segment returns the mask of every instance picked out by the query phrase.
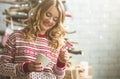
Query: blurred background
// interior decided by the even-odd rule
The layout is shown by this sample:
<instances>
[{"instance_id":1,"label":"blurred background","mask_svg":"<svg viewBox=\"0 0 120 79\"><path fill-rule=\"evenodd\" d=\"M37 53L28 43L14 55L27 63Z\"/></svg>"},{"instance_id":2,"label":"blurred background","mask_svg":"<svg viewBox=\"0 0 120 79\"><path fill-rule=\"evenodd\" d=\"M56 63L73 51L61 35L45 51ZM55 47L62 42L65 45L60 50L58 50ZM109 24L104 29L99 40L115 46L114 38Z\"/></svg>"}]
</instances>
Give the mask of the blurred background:
<instances>
[{"instance_id":1,"label":"blurred background","mask_svg":"<svg viewBox=\"0 0 120 79\"><path fill-rule=\"evenodd\" d=\"M66 10L66 14L71 16L66 17L65 24L66 29L69 31L75 31L75 32L71 34L67 34L66 37L73 41L77 42L78 43L73 45L74 50L80 50L81 52L81 54L71 54L72 56L73 57L69 60L78 64L83 61L88 63L89 67L90 65L92 69L92 78L89 79L120 79L120 0L66 0L65 3ZM11 6L11 4L1 3L0 4L0 29L1 31L5 31L6 27L6 23L4 20L4 19L6 15L3 15L4 10ZM0 41L2 40L2 36L0 36Z\"/></svg>"}]
</instances>

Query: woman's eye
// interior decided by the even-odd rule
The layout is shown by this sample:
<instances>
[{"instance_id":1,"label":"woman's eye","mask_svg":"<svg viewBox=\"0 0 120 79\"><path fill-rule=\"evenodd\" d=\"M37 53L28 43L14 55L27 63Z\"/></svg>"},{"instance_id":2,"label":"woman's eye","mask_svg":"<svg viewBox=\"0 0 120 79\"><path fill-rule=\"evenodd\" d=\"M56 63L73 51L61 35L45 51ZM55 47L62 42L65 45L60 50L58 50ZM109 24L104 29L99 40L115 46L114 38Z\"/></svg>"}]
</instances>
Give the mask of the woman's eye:
<instances>
[{"instance_id":1,"label":"woman's eye","mask_svg":"<svg viewBox=\"0 0 120 79\"><path fill-rule=\"evenodd\" d=\"M51 17L51 15L48 11L46 14L47 17Z\"/></svg>"},{"instance_id":2,"label":"woman's eye","mask_svg":"<svg viewBox=\"0 0 120 79\"><path fill-rule=\"evenodd\" d=\"M56 23L58 20L58 18L53 18L53 19Z\"/></svg>"}]
</instances>

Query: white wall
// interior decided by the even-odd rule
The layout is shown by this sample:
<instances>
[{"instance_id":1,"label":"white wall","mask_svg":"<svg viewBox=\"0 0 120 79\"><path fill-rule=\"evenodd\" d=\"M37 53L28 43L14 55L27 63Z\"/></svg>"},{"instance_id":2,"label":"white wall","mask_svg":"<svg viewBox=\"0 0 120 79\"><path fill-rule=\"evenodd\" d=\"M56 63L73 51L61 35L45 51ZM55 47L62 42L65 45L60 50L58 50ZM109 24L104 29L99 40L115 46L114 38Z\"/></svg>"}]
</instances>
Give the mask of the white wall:
<instances>
[{"instance_id":1,"label":"white wall","mask_svg":"<svg viewBox=\"0 0 120 79\"><path fill-rule=\"evenodd\" d=\"M70 26L68 22L67 22L69 26L69 30L76 30L77 32L77 33L70 35L68 35L69 38L74 41L78 41L79 43L79 45L75 45L75 47L77 50L81 50L85 53L84 54L83 56L78 56L74 55L72 60L78 62L78 63L81 61L88 61L91 66L93 67L93 71L94 75L93 79L120 79L120 43L119 45L120 41L120 0L67 0L68 2L69 7L68 7L70 12L73 14L73 19L74 20L70 21Z\"/></svg>"}]
</instances>

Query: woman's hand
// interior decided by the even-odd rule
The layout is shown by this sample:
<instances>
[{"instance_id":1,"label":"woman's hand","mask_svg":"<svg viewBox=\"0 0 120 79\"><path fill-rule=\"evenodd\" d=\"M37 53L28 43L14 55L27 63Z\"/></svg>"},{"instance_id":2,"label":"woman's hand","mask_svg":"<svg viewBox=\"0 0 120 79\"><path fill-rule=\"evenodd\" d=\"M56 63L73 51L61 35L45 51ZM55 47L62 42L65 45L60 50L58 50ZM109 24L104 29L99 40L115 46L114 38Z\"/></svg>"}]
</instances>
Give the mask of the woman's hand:
<instances>
[{"instance_id":1,"label":"woman's hand","mask_svg":"<svg viewBox=\"0 0 120 79\"><path fill-rule=\"evenodd\" d=\"M58 58L60 62L65 63L70 59L70 54L69 54L67 49L62 49L60 52L59 57Z\"/></svg>"},{"instance_id":2,"label":"woman's hand","mask_svg":"<svg viewBox=\"0 0 120 79\"><path fill-rule=\"evenodd\" d=\"M28 63L28 70L31 72L39 72L43 70L43 68L41 64L41 62L38 62L32 61Z\"/></svg>"}]
</instances>

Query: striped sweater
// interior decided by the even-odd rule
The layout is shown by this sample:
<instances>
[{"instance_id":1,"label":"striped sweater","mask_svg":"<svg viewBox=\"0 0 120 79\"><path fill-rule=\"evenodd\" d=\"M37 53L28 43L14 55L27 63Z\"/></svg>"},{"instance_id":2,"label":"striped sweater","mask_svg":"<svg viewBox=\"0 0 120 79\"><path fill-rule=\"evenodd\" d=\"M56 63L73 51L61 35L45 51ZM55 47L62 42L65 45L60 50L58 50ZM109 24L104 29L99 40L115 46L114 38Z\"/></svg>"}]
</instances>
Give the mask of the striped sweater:
<instances>
[{"instance_id":1,"label":"striped sweater","mask_svg":"<svg viewBox=\"0 0 120 79\"><path fill-rule=\"evenodd\" d=\"M8 37L10 38L8 39L6 44L3 50L3 54L1 55L0 62L0 73L1 75L10 76L11 78L12 79L62 79L64 77L65 73L65 66L61 67L60 66L61 62L60 62L57 60L59 52L56 52L56 54L54 53L50 53L52 52L48 49L50 49L48 45L48 41L45 36L41 36L37 37L36 41L34 43L26 41L22 38L22 36L21 31L16 31ZM41 72L30 72L26 73L25 70L24 66L25 62L32 61L34 61L35 60L38 53L42 53L43 55L47 57L51 60L46 67L46 69L45 69ZM46 71L47 70L49 71Z\"/></svg>"}]
</instances>

